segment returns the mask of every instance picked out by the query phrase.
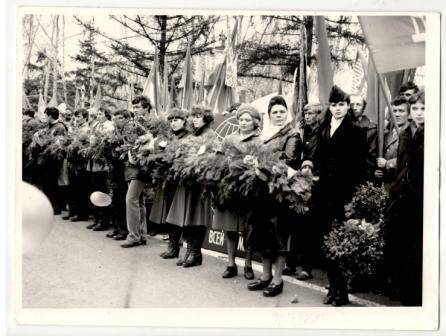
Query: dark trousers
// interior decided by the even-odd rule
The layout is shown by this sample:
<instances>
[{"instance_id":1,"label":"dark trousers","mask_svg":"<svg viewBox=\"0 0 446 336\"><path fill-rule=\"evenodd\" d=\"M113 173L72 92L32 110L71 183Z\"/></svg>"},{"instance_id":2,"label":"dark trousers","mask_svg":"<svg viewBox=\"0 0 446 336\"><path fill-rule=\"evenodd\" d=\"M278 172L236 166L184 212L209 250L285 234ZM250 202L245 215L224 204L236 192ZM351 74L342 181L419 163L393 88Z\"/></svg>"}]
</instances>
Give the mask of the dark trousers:
<instances>
[{"instance_id":1,"label":"dark trousers","mask_svg":"<svg viewBox=\"0 0 446 336\"><path fill-rule=\"evenodd\" d=\"M46 170L42 170L41 181L41 186L42 190L46 195L50 201L53 208L55 214L60 214L62 209L60 198L60 191L58 183L58 179L60 170L60 163L56 161L49 161L45 166Z\"/></svg>"},{"instance_id":2,"label":"dark trousers","mask_svg":"<svg viewBox=\"0 0 446 336\"><path fill-rule=\"evenodd\" d=\"M89 197L89 184L90 182L88 172L84 169L79 169L75 171L73 170L70 171L70 179L72 194L72 198L71 203L73 209L71 213L71 205L70 208L70 215L74 215L86 220L88 219Z\"/></svg>"},{"instance_id":3,"label":"dark trousers","mask_svg":"<svg viewBox=\"0 0 446 336\"><path fill-rule=\"evenodd\" d=\"M126 202L127 184L124 180L121 185L111 188L112 194L112 202L110 210L111 220L113 228L116 233L123 234L127 235L128 233L126 222Z\"/></svg>"}]
</instances>

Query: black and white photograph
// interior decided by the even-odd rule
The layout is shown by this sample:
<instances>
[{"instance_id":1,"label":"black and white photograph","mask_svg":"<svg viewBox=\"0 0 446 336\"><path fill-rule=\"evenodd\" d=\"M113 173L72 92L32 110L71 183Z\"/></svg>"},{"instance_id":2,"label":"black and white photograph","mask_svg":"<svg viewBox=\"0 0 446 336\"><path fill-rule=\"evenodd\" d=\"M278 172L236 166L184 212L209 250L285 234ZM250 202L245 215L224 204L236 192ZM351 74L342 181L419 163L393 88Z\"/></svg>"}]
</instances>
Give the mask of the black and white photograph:
<instances>
[{"instance_id":1,"label":"black and white photograph","mask_svg":"<svg viewBox=\"0 0 446 336\"><path fill-rule=\"evenodd\" d=\"M401 13L265 11L168 10L100 8L22 7L17 11L16 26L16 222L13 231L15 272L13 285L16 319L25 324L264 328L435 329L438 324L439 272L439 108L440 34L439 15L420 12Z\"/></svg>"}]
</instances>

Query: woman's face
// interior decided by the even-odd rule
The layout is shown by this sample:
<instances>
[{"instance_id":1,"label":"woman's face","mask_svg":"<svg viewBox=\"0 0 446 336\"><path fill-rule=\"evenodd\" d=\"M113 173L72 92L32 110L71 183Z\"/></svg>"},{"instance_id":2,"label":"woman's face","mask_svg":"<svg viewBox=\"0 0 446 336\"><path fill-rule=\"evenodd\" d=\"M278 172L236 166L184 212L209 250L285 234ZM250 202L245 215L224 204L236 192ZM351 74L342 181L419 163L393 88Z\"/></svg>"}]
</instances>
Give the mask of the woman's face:
<instances>
[{"instance_id":1,"label":"woman's face","mask_svg":"<svg viewBox=\"0 0 446 336\"><path fill-rule=\"evenodd\" d=\"M277 105L273 105L270 111L270 120L273 126L281 126L285 125L288 111L287 110L284 105L279 105L275 104Z\"/></svg>"},{"instance_id":2,"label":"woman's face","mask_svg":"<svg viewBox=\"0 0 446 336\"><path fill-rule=\"evenodd\" d=\"M101 122L105 122L107 120L105 115L103 111L98 111L97 116L98 121Z\"/></svg>"},{"instance_id":3,"label":"woman's face","mask_svg":"<svg viewBox=\"0 0 446 336\"><path fill-rule=\"evenodd\" d=\"M194 115L193 115L192 119L193 127L197 129L205 125L205 123L202 115L198 114Z\"/></svg>"},{"instance_id":4,"label":"woman's face","mask_svg":"<svg viewBox=\"0 0 446 336\"><path fill-rule=\"evenodd\" d=\"M412 119L416 124L418 126L424 125L425 113L425 104L419 101L417 101L417 102L411 105L410 106L410 115Z\"/></svg>"},{"instance_id":5,"label":"woman's face","mask_svg":"<svg viewBox=\"0 0 446 336\"><path fill-rule=\"evenodd\" d=\"M185 124L185 120L181 118L173 118L169 120L172 131L176 132L177 131L184 129Z\"/></svg>"},{"instance_id":6,"label":"woman's face","mask_svg":"<svg viewBox=\"0 0 446 336\"><path fill-rule=\"evenodd\" d=\"M249 113L244 113L242 114L241 114L238 120L239 125L241 133L249 133L253 131L254 129L254 123L253 119Z\"/></svg>"},{"instance_id":7,"label":"woman's face","mask_svg":"<svg viewBox=\"0 0 446 336\"><path fill-rule=\"evenodd\" d=\"M335 119L340 119L344 118L348 111L348 105L346 101L339 101L341 102L334 103L330 103L329 108L329 109L331 113Z\"/></svg>"}]
</instances>

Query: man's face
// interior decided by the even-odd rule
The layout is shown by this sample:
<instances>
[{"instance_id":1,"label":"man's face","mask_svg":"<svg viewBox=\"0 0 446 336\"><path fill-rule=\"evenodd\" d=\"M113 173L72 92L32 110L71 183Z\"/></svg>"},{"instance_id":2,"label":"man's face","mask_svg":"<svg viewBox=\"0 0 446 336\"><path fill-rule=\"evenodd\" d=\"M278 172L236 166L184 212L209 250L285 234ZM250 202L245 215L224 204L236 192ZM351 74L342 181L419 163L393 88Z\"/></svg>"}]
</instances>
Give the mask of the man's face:
<instances>
[{"instance_id":1,"label":"man's face","mask_svg":"<svg viewBox=\"0 0 446 336\"><path fill-rule=\"evenodd\" d=\"M125 124L127 120L124 116L120 115L114 115L113 117L113 121L116 126L116 127L121 129Z\"/></svg>"},{"instance_id":2,"label":"man's face","mask_svg":"<svg viewBox=\"0 0 446 336\"><path fill-rule=\"evenodd\" d=\"M135 114L136 115L140 116L145 114L146 113L146 109L143 108L141 104L141 102L138 103L133 105L133 110Z\"/></svg>"},{"instance_id":3,"label":"man's face","mask_svg":"<svg viewBox=\"0 0 446 336\"><path fill-rule=\"evenodd\" d=\"M352 95L350 98L350 107L353 113L353 116L357 119L361 118L364 110L364 102L362 98L363 97Z\"/></svg>"},{"instance_id":4,"label":"man's face","mask_svg":"<svg viewBox=\"0 0 446 336\"><path fill-rule=\"evenodd\" d=\"M407 90L401 93L401 95L405 97L406 100L410 100L409 99L413 94L414 96L415 91L414 89L411 89Z\"/></svg>"},{"instance_id":5,"label":"man's face","mask_svg":"<svg viewBox=\"0 0 446 336\"><path fill-rule=\"evenodd\" d=\"M84 123L88 120L81 115L83 114L79 114L74 116L74 122L76 126L80 126L84 124Z\"/></svg>"},{"instance_id":6,"label":"man's face","mask_svg":"<svg viewBox=\"0 0 446 336\"><path fill-rule=\"evenodd\" d=\"M408 108L407 104L404 104L400 105L396 105L398 106L392 105L392 109L398 126L400 127L404 125L408 122L408 118L409 114L408 112Z\"/></svg>"},{"instance_id":7,"label":"man's face","mask_svg":"<svg viewBox=\"0 0 446 336\"><path fill-rule=\"evenodd\" d=\"M316 112L311 109L308 110L304 112L304 116L305 124L309 126L312 126L316 124L317 120L317 116L318 116Z\"/></svg>"},{"instance_id":8,"label":"man's face","mask_svg":"<svg viewBox=\"0 0 446 336\"><path fill-rule=\"evenodd\" d=\"M73 114L70 110L66 110L62 115L63 120L66 122L71 122L72 118L73 118Z\"/></svg>"}]
</instances>

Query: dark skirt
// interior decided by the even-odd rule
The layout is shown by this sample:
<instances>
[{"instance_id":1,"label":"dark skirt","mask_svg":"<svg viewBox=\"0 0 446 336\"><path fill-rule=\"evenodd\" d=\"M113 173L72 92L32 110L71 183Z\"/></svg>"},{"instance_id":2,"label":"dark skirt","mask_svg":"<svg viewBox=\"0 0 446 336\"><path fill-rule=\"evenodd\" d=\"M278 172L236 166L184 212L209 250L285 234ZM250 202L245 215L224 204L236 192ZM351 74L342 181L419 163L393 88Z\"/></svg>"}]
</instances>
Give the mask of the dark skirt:
<instances>
[{"instance_id":1,"label":"dark skirt","mask_svg":"<svg viewBox=\"0 0 446 336\"><path fill-rule=\"evenodd\" d=\"M181 185L176 189L171 206L168 213L166 220L167 223L183 227L186 226L203 226L210 227L212 226L213 212L211 205L211 198L207 196L203 195L201 188L198 186L185 186Z\"/></svg>"},{"instance_id":2,"label":"dark skirt","mask_svg":"<svg viewBox=\"0 0 446 336\"><path fill-rule=\"evenodd\" d=\"M244 217L231 211L227 210L219 209L215 209L214 217L212 225L212 229L216 230L220 230L236 232L243 232L246 227L246 221Z\"/></svg>"},{"instance_id":3,"label":"dark skirt","mask_svg":"<svg viewBox=\"0 0 446 336\"><path fill-rule=\"evenodd\" d=\"M167 216L174 197L175 189L170 186L163 187L162 185L158 185L155 191L155 195L154 199L149 218L150 221L156 224L166 224Z\"/></svg>"},{"instance_id":4,"label":"dark skirt","mask_svg":"<svg viewBox=\"0 0 446 336\"><path fill-rule=\"evenodd\" d=\"M259 251L263 257L274 258L280 255L285 255L289 253L290 249L292 230L294 225L297 225L296 220L296 215L287 209L283 208L279 208L272 210L272 205L263 204L263 206L257 206L253 213L250 217L246 235L247 242L253 251Z\"/></svg>"}]
</instances>

